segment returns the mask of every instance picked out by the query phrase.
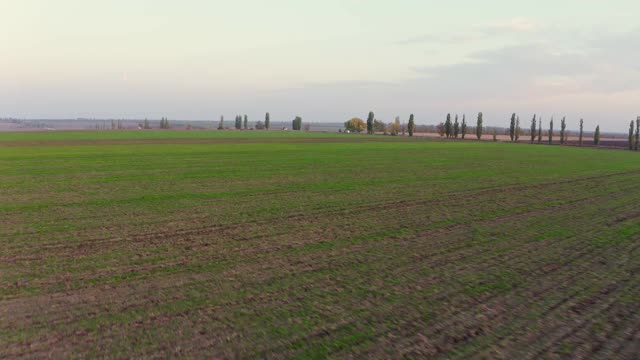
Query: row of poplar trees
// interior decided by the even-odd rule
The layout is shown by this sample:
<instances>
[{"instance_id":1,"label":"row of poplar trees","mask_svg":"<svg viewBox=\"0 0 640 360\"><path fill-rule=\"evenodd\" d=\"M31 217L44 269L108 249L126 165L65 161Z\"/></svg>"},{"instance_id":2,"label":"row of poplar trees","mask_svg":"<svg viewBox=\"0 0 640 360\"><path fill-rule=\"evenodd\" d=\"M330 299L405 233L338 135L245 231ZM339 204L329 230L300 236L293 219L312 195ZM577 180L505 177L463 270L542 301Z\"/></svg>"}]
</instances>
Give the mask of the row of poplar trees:
<instances>
[{"instance_id":1,"label":"row of poplar trees","mask_svg":"<svg viewBox=\"0 0 640 360\"><path fill-rule=\"evenodd\" d=\"M243 120L243 116L241 115L237 115L235 118L235 128L239 130L244 128L246 130L247 128L248 130L248 117L245 113L244 118L244 122Z\"/></svg>"},{"instance_id":2,"label":"row of poplar trees","mask_svg":"<svg viewBox=\"0 0 640 360\"><path fill-rule=\"evenodd\" d=\"M468 127L466 122L466 118L463 114L462 125L458 121L458 116L456 115L454 124L451 121L451 115L447 114L447 120L444 125L447 138L453 137L457 138L461 134L463 140L467 133ZM367 134L374 134L375 130L374 131L375 116L373 112L369 112L367 119ZM480 139L482 135L483 127L483 117L482 112L480 112L477 119L476 134L477 138ZM415 128L414 114L410 114L407 128L409 136L414 136Z\"/></svg>"},{"instance_id":3,"label":"row of poplar trees","mask_svg":"<svg viewBox=\"0 0 640 360\"><path fill-rule=\"evenodd\" d=\"M169 122L168 119L163 117L160 121L160 129L170 129L170 127L171 127Z\"/></svg>"},{"instance_id":4,"label":"row of poplar trees","mask_svg":"<svg viewBox=\"0 0 640 360\"><path fill-rule=\"evenodd\" d=\"M238 114L235 118L235 129L241 130L242 129L248 129L248 117L246 114L243 116ZM270 130L270 114L267 112L265 116L265 120L263 125L260 120L256 125L256 129L263 129ZM292 130L302 130L302 119L300 116L296 116L296 118L292 122ZM220 121L218 126L218 130L224 130L224 116L221 116Z\"/></svg>"},{"instance_id":5,"label":"row of poplar trees","mask_svg":"<svg viewBox=\"0 0 640 360\"><path fill-rule=\"evenodd\" d=\"M235 129L248 129L248 117L246 114L243 116L238 114L235 118ZM270 128L270 114L267 112L265 116L264 129L269 130ZM218 126L218 130L224 130L224 116L221 116L220 119Z\"/></svg>"},{"instance_id":6,"label":"row of poplar trees","mask_svg":"<svg viewBox=\"0 0 640 360\"><path fill-rule=\"evenodd\" d=\"M448 113L443 127L444 133L448 139L452 138L456 139L460 136L464 140L467 134L468 128L466 117L463 113L462 122L459 122L457 113L453 121L450 113ZM640 150L640 116L635 120L635 131L633 120L630 124L629 133L629 150ZM537 137L538 143L542 143L542 122L541 118L537 119L535 113L531 122L530 134L531 143L534 143ZM517 142L522 132L521 132L519 116L513 113L511 118L510 129L510 140ZM568 135L566 128L566 116L561 119L560 132L560 143L564 145L567 141ZM481 139L483 134L483 113L479 112L477 117L476 128L475 127L477 139ZM370 112L367 118L367 133L373 134L375 117L373 112ZM409 136L413 136L415 129L414 115L411 113L407 127ZM553 135L554 121L552 116L550 121L548 133L548 141L550 145L553 140ZM579 142L579 146L583 146L584 132L583 119L580 120ZM600 128L598 124L595 130L594 135L594 143L597 147L600 142Z\"/></svg>"},{"instance_id":7,"label":"row of poplar trees","mask_svg":"<svg viewBox=\"0 0 640 360\"><path fill-rule=\"evenodd\" d=\"M459 135L464 140L467 134L468 128L466 121L466 115L463 114L462 120L461 124L458 120L458 114L455 115L455 119L452 123L451 114L449 113L446 118L444 125L444 133L447 138L453 138L457 139ZM477 139L481 139L483 131L483 115L481 111L477 116L476 129L476 135Z\"/></svg>"},{"instance_id":8,"label":"row of poplar trees","mask_svg":"<svg viewBox=\"0 0 640 360\"><path fill-rule=\"evenodd\" d=\"M536 141L536 137L538 143L542 143L542 121L541 117L537 119L535 113L531 121L530 130L530 141L532 144ZM514 113L512 113L509 129L511 142L518 142L522 131L520 125L520 121L519 116ZM567 143L568 133L566 129L566 117L562 117L560 124L560 144L564 144ZM547 132L548 138L547 140L550 145L553 141L554 121L553 117L550 119L549 128ZM580 119L579 128L579 138L578 145L583 147L584 132L583 119ZM594 133L594 145L598 146L600 142L600 128L598 124Z\"/></svg>"}]
</instances>

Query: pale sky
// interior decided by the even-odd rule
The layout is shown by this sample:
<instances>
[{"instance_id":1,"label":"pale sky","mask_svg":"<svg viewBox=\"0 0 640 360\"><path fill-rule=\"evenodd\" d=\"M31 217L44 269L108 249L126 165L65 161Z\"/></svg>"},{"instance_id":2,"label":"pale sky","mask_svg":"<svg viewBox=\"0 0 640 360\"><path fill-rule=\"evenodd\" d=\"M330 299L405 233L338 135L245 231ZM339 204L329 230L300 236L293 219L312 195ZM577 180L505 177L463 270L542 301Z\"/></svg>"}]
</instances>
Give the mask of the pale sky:
<instances>
[{"instance_id":1,"label":"pale sky","mask_svg":"<svg viewBox=\"0 0 640 360\"><path fill-rule=\"evenodd\" d=\"M528 120L535 112L544 118L567 116L570 129L583 117L587 128L600 123L605 131L624 131L630 121L640 115L640 0L540 0L536 1L468 0L437 1L421 0L329 0L319 1L289 0L0 0L0 117L41 118L129 118L214 119L248 113L251 120L261 119L268 110L274 120L289 120L298 114L309 122L337 122L374 111L379 119L390 121L397 115L406 118L413 112L418 123L435 123L443 120L447 112L463 114L472 119L481 110L488 125L507 125L512 111Z\"/></svg>"}]
</instances>

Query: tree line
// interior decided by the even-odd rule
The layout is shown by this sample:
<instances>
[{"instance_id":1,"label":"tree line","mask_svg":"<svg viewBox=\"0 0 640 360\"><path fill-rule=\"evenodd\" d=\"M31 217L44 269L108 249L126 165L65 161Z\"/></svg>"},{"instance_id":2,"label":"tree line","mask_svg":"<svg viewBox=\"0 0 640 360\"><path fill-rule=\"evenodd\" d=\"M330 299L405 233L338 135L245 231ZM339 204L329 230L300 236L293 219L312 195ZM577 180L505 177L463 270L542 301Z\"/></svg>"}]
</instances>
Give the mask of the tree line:
<instances>
[{"instance_id":1,"label":"tree line","mask_svg":"<svg viewBox=\"0 0 640 360\"><path fill-rule=\"evenodd\" d=\"M543 132L542 119L535 114L534 114L531 122L529 131L530 139L530 143L543 143ZM515 113L512 113L509 129L509 134L511 142L518 142L522 130L520 124L519 116ZM559 141L561 145L567 144L568 142L569 133L567 129L567 122L566 117L562 117L560 124ZM549 123L547 134L547 142L552 145L554 138L554 118L551 116ZM584 120L580 119L579 123L578 146L582 147L584 143ZM593 139L594 146L599 146L600 142L600 126L597 125L594 132ZM633 134L633 121L629 133ZM629 139L631 140L631 134Z\"/></svg>"},{"instance_id":2,"label":"tree line","mask_svg":"<svg viewBox=\"0 0 640 360\"><path fill-rule=\"evenodd\" d=\"M236 115L235 119L234 128L237 130L249 130L248 119L248 115L244 115ZM266 112L264 121L259 120L255 123L254 128L258 130L271 130L270 112ZM303 128L302 118L300 116L296 116L292 121L292 130L302 130ZM224 116L221 116L218 125L217 129L222 130L226 129L224 123Z\"/></svg>"},{"instance_id":3,"label":"tree line","mask_svg":"<svg viewBox=\"0 0 640 360\"><path fill-rule=\"evenodd\" d=\"M369 111L366 122L359 118L355 117L345 122L344 127L346 131L359 133L364 132L371 134L381 133L391 135L403 135L414 136L417 126L415 122L414 114L410 114L406 124L400 121L400 117L396 117L392 123L386 123L375 118L374 111ZM466 139L469 133L474 133L478 140L482 139L485 129L483 125L483 112L478 112L475 127L468 125L465 113L460 120L458 113L453 116L449 112L446 116L446 120L436 125L435 130L439 135L448 139ZM630 122L628 134L628 150L640 151L640 115L636 120ZM530 143L543 143L543 131L542 118L534 114L531 120L528 132ZM519 115L512 113L508 129L509 138L511 142L519 142L521 136L526 136L527 130L522 129ZM567 144L569 135L566 117L562 117L560 121L559 141L561 145ZM236 115L234 128L238 130L248 130L248 115L244 115ZM270 114L266 112L264 121L257 121L254 129L263 130L271 130ZM552 144L554 140L554 118L551 117L546 132L546 142ZM577 146L584 146L584 120L580 119ZM292 121L292 130L303 130L303 125L301 116L296 116ZM599 147L601 134L599 124L593 133L593 144ZM170 129L171 125L167 117L162 117L159 124L159 129ZM150 122L146 118L143 123L138 124L140 129L152 129ZM220 116L217 129L222 130L226 129L224 123L224 116ZM111 128L116 129L124 128L119 121L112 121ZM493 140L497 141L497 129L493 128ZM304 130L309 130L307 125Z\"/></svg>"},{"instance_id":4,"label":"tree line","mask_svg":"<svg viewBox=\"0 0 640 360\"><path fill-rule=\"evenodd\" d=\"M355 117L345 122L344 125L345 131L360 133L366 131L367 134L383 133L394 136L408 133L409 136L414 136L417 126L415 122L414 114L410 114L406 125L400 121L400 117L396 117L393 122L387 124L382 121L377 120L373 112L368 113L366 124L362 119ZM460 138L464 139L472 128L467 124L465 114L462 118L460 123L457 114L454 121L451 120L451 114L447 114L447 119L444 123L440 123L436 128L439 134L448 138ZM483 131L483 116L480 111L477 118L475 131L477 139L481 139Z\"/></svg>"},{"instance_id":5,"label":"tree line","mask_svg":"<svg viewBox=\"0 0 640 360\"><path fill-rule=\"evenodd\" d=\"M542 119L535 114L531 120L529 131L530 143L543 143L543 132ZM509 126L509 137L511 142L518 142L524 132L521 126L520 118L515 112L511 116ZM446 136L446 138L458 138L458 117L456 114L454 123L451 120L451 114L447 114L446 121L441 124L443 130L440 136ZM634 122L630 122L629 135L629 150L633 149L638 150L640 142L640 117ZM559 140L562 145L567 144L569 135L567 128L567 124L566 117L563 117L560 122ZM554 118L551 117L547 131L547 142L552 145L554 138ZM584 142L584 120L580 118L579 126L578 146L583 146ZM595 146L600 146L600 126L597 125L593 134L593 142ZM476 134L478 139L481 139L482 133L482 113L479 113ZM463 116L463 123L461 127L464 140L465 127L464 114ZM496 134L494 129L494 141L497 141Z\"/></svg>"},{"instance_id":6,"label":"tree line","mask_svg":"<svg viewBox=\"0 0 640 360\"><path fill-rule=\"evenodd\" d=\"M236 115L234 121L233 128L240 130L249 130L249 122L248 115L244 114L245 115ZM260 130L271 130L270 112L266 112L264 121L259 120L254 124L254 128ZM292 130L309 130L310 128L309 124L303 125L302 119L300 116L296 116L292 121ZM159 129L170 129L171 125L167 117L162 117L159 122ZM223 130L228 129L225 125L225 117L222 115L217 123L217 130ZM152 129L151 124L147 118L143 122L138 124L138 129ZM112 121L111 126L112 129L123 129L124 127L120 125L120 120L116 121ZM187 125L187 130L191 126Z\"/></svg>"},{"instance_id":7,"label":"tree line","mask_svg":"<svg viewBox=\"0 0 640 360\"><path fill-rule=\"evenodd\" d=\"M400 122L400 118L396 117L392 123L385 123L376 119L374 112L370 111L365 122L361 118L355 117L345 122L344 127L345 131L372 134L381 133L387 135L405 135L414 136L416 129L414 115L410 114L407 124ZM465 113L461 118L456 114L448 113L444 122L440 123L434 127L439 135L448 139L465 139L470 132L475 132L476 139L481 140L484 134L485 128L483 124L483 112L478 112L475 128L468 125ZM531 120L528 132L530 144L544 143L542 118L534 114ZM523 130L519 115L512 113L508 129L509 138L511 142L519 142L522 136L526 136L527 130ZM634 121L630 121L628 136L628 149L636 151L640 150L640 116ZM560 145L569 144L569 134L566 116L560 120L559 139ZM546 132L546 142L551 145L554 141L554 118L551 117ZM583 146L585 137L584 128L584 120L580 118L577 146ZM597 125L593 134L593 144L599 147L601 140L600 126ZM497 141L497 129L493 128L493 140Z\"/></svg>"}]
</instances>

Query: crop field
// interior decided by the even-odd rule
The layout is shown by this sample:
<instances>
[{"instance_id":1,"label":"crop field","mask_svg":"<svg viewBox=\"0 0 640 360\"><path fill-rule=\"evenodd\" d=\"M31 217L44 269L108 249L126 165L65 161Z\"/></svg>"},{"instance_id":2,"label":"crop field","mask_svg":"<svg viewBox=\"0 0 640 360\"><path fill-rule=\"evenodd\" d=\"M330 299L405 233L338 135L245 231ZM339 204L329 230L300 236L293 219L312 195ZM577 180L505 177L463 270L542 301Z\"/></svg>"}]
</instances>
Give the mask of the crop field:
<instances>
[{"instance_id":1,"label":"crop field","mask_svg":"<svg viewBox=\"0 0 640 360\"><path fill-rule=\"evenodd\" d=\"M104 132L0 133L0 358L30 357L67 357L334 358L565 358L634 358L640 351L640 153L554 146L315 133L186 131Z\"/></svg>"}]
</instances>

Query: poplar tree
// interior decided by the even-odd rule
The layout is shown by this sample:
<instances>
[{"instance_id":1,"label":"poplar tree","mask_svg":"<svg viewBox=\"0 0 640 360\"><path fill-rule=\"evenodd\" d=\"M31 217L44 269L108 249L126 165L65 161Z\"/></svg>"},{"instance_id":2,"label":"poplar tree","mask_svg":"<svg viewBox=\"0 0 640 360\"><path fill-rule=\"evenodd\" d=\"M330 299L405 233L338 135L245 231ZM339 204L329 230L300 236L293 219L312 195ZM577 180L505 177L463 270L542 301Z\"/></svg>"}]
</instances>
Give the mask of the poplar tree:
<instances>
[{"instance_id":1,"label":"poplar tree","mask_svg":"<svg viewBox=\"0 0 640 360\"><path fill-rule=\"evenodd\" d=\"M630 123L628 139L628 144L629 150L633 150L634 148L634 121L631 121Z\"/></svg>"},{"instance_id":2,"label":"poplar tree","mask_svg":"<svg viewBox=\"0 0 640 360\"><path fill-rule=\"evenodd\" d=\"M244 128L245 130L248 129L248 117L245 113L244 118Z\"/></svg>"},{"instance_id":3,"label":"poplar tree","mask_svg":"<svg viewBox=\"0 0 640 360\"><path fill-rule=\"evenodd\" d=\"M594 136L594 142L595 146L599 146L600 140L600 129L599 124L596 128Z\"/></svg>"},{"instance_id":4,"label":"poplar tree","mask_svg":"<svg viewBox=\"0 0 640 360\"><path fill-rule=\"evenodd\" d=\"M518 142L521 132L521 130L519 116L517 116L516 119L515 137L515 142Z\"/></svg>"},{"instance_id":5,"label":"poplar tree","mask_svg":"<svg viewBox=\"0 0 640 360\"><path fill-rule=\"evenodd\" d=\"M467 129L466 119L466 115L464 113L463 115L461 127L461 137L464 141L466 135Z\"/></svg>"},{"instance_id":6,"label":"poplar tree","mask_svg":"<svg viewBox=\"0 0 640 360\"><path fill-rule=\"evenodd\" d=\"M225 116L221 115L218 127L218 130L223 130L224 128L224 117Z\"/></svg>"},{"instance_id":7,"label":"poplar tree","mask_svg":"<svg viewBox=\"0 0 640 360\"><path fill-rule=\"evenodd\" d=\"M638 116L636 120L636 124L635 141L635 151L637 151L639 150L640 142L640 116Z\"/></svg>"},{"instance_id":8,"label":"poplar tree","mask_svg":"<svg viewBox=\"0 0 640 360\"><path fill-rule=\"evenodd\" d=\"M553 116L550 121L549 129L548 140L549 144L552 144L553 136Z\"/></svg>"},{"instance_id":9,"label":"poplar tree","mask_svg":"<svg viewBox=\"0 0 640 360\"><path fill-rule=\"evenodd\" d=\"M483 130L483 116L482 112L479 112L478 115L477 119L476 134L478 140L480 140L482 136Z\"/></svg>"},{"instance_id":10,"label":"poplar tree","mask_svg":"<svg viewBox=\"0 0 640 360\"><path fill-rule=\"evenodd\" d=\"M583 119L580 119L579 132L579 146L582 147L583 145Z\"/></svg>"},{"instance_id":11,"label":"poplar tree","mask_svg":"<svg viewBox=\"0 0 640 360\"><path fill-rule=\"evenodd\" d=\"M452 128L451 117L450 112L447 116L445 123L445 132L447 139L450 138L450 137L452 133Z\"/></svg>"},{"instance_id":12,"label":"poplar tree","mask_svg":"<svg viewBox=\"0 0 640 360\"><path fill-rule=\"evenodd\" d=\"M266 130L269 130L270 128L270 115L268 111L265 116L265 126Z\"/></svg>"},{"instance_id":13,"label":"poplar tree","mask_svg":"<svg viewBox=\"0 0 640 360\"><path fill-rule=\"evenodd\" d=\"M530 136L532 145L534 143L536 135L536 127L537 123L536 116L535 113L531 122L531 130L530 128L531 133Z\"/></svg>"},{"instance_id":14,"label":"poplar tree","mask_svg":"<svg viewBox=\"0 0 640 360\"><path fill-rule=\"evenodd\" d=\"M561 127L560 138L561 136L560 143L563 144L564 144L566 139L566 117L563 117L561 121Z\"/></svg>"},{"instance_id":15,"label":"poplar tree","mask_svg":"<svg viewBox=\"0 0 640 360\"><path fill-rule=\"evenodd\" d=\"M375 117L373 112L371 110L368 115L366 124L367 128L367 134L373 134L374 132L373 126L374 118Z\"/></svg>"},{"instance_id":16,"label":"poplar tree","mask_svg":"<svg viewBox=\"0 0 640 360\"><path fill-rule=\"evenodd\" d=\"M458 116L456 113L455 120L453 127L453 130L454 138L457 139L459 134L459 130L460 128L458 120Z\"/></svg>"},{"instance_id":17,"label":"poplar tree","mask_svg":"<svg viewBox=\"0 0 640 360\"><path fill-rule=\"evenodd\" d=\"M412 137L414 132L415 126L414 120L414 116L415 115L411 114L408 123L408 132L410 137ZM371 124L373 128L373 120ZM374 113L370 113L371 116ZM373 133L373 130L370 132ZM369 125L368 123L367 125Z\"/></svg>"},{"instance_id":18,"label":"poplar tree","mask_svg":"<svg viewBox=\"0 0 640 360\"><path fill-rule=\"evenodd\" d=\"M516 117L516 115L514 112L511 117L510 126L510 140L513 142L515 138Z\"/></svg>"},{"instance_id":19,"label":"poplar tree","mask_svg":"<svg viewBox=\"0 0 640 360\"><path fill-rule=\"evenodd\" d=\"M541 116L538 121L538 143L542 143L542 123Z\"/></svg>"}]
</instances>

